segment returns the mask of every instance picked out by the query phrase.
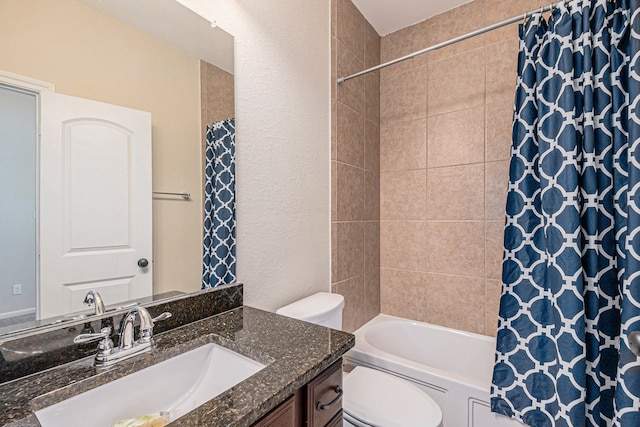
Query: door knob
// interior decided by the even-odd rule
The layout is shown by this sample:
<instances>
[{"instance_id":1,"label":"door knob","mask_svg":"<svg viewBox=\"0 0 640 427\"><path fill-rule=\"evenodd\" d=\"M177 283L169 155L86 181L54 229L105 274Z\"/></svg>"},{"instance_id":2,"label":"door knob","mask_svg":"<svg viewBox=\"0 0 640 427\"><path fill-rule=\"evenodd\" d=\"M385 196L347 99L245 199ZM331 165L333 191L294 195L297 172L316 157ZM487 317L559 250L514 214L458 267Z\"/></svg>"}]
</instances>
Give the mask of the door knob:
<instances>
[{"instance_id":1,"label":"door knob","mask_svg":"<svg viewBox=\"0 0 640 427\"><path fill-rule=\"evenodd\" d=\"M142 258L138 260L137 264L140 268L144 268L148 266L149 263L147 259L143 258Z\"/></svg>"},{"instance_id":2,"label":"door knob","mask_svg":"<svg viewBox=\"0 0 640 427\"><path fill-rule=\"evenodd\" d=\"M640 332L636 331L631 333L628 337L631 351L637 356L640 357Z\"/></svg>"}]
</instances>

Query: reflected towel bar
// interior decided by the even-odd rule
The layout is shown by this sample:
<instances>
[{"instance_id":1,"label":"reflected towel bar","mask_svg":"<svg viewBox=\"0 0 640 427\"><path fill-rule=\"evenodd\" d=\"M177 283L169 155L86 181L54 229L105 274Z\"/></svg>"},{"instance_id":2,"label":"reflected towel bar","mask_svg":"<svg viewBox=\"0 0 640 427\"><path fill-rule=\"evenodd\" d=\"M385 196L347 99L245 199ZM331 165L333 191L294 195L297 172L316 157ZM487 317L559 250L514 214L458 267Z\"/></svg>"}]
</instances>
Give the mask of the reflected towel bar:
<instances>
[{"instance_id":1,"label":"reflected towel bar","mask_svg":"<svg viewBox=\"0 0 640 427\"><path fill-rule=\"evenodd\" d=\"M172 195L179 196L186 200L186 199L190 199L190 193L184 192L179 193L173 192L153 192L154 195Z\"/></svg>"}]
</instances>

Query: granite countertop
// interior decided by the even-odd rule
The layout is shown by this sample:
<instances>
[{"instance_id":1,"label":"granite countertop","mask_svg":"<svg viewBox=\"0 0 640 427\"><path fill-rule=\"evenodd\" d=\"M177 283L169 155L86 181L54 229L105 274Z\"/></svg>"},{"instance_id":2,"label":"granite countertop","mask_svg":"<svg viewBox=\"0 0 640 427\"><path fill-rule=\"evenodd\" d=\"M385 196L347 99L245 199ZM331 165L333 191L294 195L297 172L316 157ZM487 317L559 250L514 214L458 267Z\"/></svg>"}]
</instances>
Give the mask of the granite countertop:
<instances>
[{"instance_id":1,"label":"granite countertop","mask_svg":"<svg viewBox=\"0 0 640 427\"><path fill-rule=\"evenodd\" d=\"M98 371L92 366L93 358L87 358L0 385L0 426L40 426L33 412L170 358L209 343L215 343L249 357L265 365L264 369L184 416L172 422L169 426L249 426L266 414L342 356L355 342L355 337L350 334L276 315L272 313L245 306L159 334L155 335L156 346L151 352L125 360L106 370Z\"/></svg>"}]
</instances>

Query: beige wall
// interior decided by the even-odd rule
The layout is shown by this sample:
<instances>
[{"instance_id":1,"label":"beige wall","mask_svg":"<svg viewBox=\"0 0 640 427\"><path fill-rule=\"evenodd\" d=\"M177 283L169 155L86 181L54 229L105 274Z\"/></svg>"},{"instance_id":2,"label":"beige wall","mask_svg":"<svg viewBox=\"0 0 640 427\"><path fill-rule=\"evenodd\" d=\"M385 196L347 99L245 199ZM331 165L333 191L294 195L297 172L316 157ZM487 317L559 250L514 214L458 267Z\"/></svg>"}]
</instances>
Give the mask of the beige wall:
<instances>
[{"instance_id":1,"label":"beige wall","mask_svg":"<svg viewBox=\"0 0 640 427\"><path fill-rule=\"evenodd\" d=\"M0 5L0 69L56 84L56 92L125 106L151 112L153 123L153 188L158 191L189 191L192 195L190 202L179 199L155 199L153 206L154 236L154 292L174 290L195 291L201 286L201 181L199 61L175 49L88 7L76 0L3 0Z\"/></svg>"},{"instance_id":2,"label":"beige wall","mask_svg":"<svg viewBox=\"0 0 640 427\"><path fill-rule=\"evenodd\" d=\"M380 154L381 184L381 312L483 334L495 335L500 288L502 244L512 114L518 46L517 27L512 25L383 70L381 77L381 141ZM540 1L514 0L477 0L382 38L381 61L387 61L543 5Z\"/></svg>"},{"instance_id":3,"label":"beige wall","mask_svg":"<svg viewBox=\"0 0 640 427\"><path fill-rule=\"evenodd\" d=\"M378 72L337 85L335 79L380 63L380 37L350 0L333 0L332 5L332 147L331 153L332 183L332 291L343 295L346 301L343 317L343 330L353 331L380 312L380 248L379 244L380 228L379 158L380 136L380 76Z\"/></svg>"}]
</instances>

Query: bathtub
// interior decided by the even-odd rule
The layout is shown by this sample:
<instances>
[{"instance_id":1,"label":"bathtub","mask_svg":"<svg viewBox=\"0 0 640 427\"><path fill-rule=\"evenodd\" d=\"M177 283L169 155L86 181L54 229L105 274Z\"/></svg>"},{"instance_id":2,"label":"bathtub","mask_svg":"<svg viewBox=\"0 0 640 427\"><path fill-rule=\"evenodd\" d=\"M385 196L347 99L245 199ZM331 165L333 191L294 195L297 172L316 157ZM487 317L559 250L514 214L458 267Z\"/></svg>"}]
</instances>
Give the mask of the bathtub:
<instances>
[{"instance_id":1,"label":"bathtub","mask_svg":"<svg viewBox=\"0 0 640 427\"><path fill-rule=\"evenodd\" d=\"M490 412L489 394L495 350L495 339L485 336L381 314L363 326L355 332L356 344L344 357L347 364L365 366L386 372L409 381L432 397L440 406L443 412L443 427L524 427L520 422Z\"/></svg>"}]
</instances>

